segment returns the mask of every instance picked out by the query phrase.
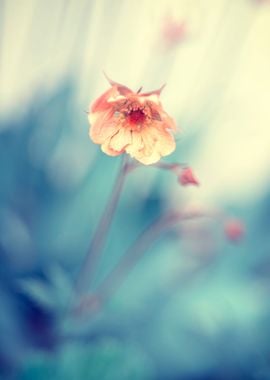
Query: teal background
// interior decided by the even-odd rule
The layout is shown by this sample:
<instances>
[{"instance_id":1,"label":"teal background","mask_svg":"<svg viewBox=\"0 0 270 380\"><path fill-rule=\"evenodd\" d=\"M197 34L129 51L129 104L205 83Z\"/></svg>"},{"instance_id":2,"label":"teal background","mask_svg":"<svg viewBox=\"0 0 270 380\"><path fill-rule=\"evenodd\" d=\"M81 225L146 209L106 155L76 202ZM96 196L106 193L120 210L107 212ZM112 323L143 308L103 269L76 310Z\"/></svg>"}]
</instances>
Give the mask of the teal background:
<instances>
[{"instance_id":1,"label":"teal background","mask_svg":"<svg viewBox=\"0 0 270 380\"><path fill-rule=\"evenodd\" d=\"M87 379L176 379L269 379L269 311L269 222L269 153L270 149L269 122L270 7L267 1L243 0L137 1L79 1L1 0L0 5L1 34L0 47L0 309L0 378L21 380L44 379L70 380ZM111 192L121 159L106 156L88 138L87 110L90 103L108 88L102 69L113 79L136 90L142 85L147 91L168 83L161 96L164 107L176 121L179 128L176 151L164 161L186 163L192 167L201 184L199 188L181 187L172 173L144 166L129 174L94 280L94 289L102 281L145 227L166 210L203 210L206 215L220 215L187 221L158 239L139 261L101 311L93 317L87 308L81 315L67 320L66 313L75 280L102 211ZM241 220L245 228L245 236L237 243L229 242L224 233L224 221L231 217ZM186 35L170 46L163 32L164 24L186 21Z\"/></svg>"}]
</instances>

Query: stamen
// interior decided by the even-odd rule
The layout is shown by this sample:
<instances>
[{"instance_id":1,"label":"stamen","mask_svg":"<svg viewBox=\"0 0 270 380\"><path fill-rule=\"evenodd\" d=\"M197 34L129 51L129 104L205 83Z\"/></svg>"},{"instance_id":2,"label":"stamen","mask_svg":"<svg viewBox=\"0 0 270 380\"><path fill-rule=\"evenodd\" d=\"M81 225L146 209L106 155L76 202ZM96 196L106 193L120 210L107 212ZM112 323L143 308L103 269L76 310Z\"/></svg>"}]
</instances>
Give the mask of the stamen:
<instances>
[{"instance_id":1,"label":"stamen","mask_svg":"<svg viewBox=\"0 0 270 380\"><path fill-rule=\"evenodd\" d=\"M142 109L134 109L130 112L129 112L127 116L129 123L134 124L142 124L145 120L146 116Z\"/></svg>"}]
</instances>

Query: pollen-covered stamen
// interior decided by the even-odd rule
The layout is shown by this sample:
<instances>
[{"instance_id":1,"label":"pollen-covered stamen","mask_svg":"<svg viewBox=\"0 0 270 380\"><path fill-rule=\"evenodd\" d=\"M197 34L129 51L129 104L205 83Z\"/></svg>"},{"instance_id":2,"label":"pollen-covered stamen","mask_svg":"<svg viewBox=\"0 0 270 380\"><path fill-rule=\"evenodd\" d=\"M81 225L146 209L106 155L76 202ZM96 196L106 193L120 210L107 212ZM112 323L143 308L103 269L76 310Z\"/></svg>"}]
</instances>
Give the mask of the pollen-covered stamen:
<instances>
[{"instance_id":1,"label":"pollen-covered stamen","mask_svg":"<svg viewBox=\"0 0 270 380\"><path fill-rule=\"evenodd\" d=\"M138 130L138 131L147 126L154 120L161 120L158 112L151 106L150 102L140 102L133 99L127 99L124 101L117 102L117 103L114 107L114 116L118 118L121 123L127 127L131 128L131 130Z\"/></svg>"},{"instance_id":2,"label":"pollen-covered stamen","mask_svg":"<svg viewBox=\"0 0 270 380\"><path fill-rule=\"evenodd\" d=\"M137 109L139 110L133 110L128 113L127 118L129 123L134 124L143 124L145 122L146 116L142 109Z\"/></svg>"},{"instance_id":3,"label":"pollen-covered stamen","mask_svg":"<svg viewBox=\"0 0 270 380\"><path fill-rule=\"evenodd\" d=\"M124 115L127 122L132 125L137 126L141 126L146 123L151 115L150 111L148 106L143 105L136 101L131 100L125 104L122 105L121 110L122 114Z\"/></svg>"}]
</instances>

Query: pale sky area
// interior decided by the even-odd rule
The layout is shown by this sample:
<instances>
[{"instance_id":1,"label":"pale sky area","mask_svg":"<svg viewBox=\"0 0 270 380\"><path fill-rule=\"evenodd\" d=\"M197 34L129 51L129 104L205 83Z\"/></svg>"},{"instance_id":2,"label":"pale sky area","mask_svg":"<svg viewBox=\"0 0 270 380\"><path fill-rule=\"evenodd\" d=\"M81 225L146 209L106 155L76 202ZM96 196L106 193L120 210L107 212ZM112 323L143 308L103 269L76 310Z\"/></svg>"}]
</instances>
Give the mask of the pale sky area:
<instances>
[{"instance_id":1,"label":"pale sky area","mask_svg":"<svg viewBox=\"0 0 270 380\"><path fill-rule=\"evenodd\" d=\"M270 140L270 2L254 0L187 0L183 1L147 0L114 1L66 0L0 0L1 37L0 42L0 118L17 117L23 113L39 91L49 92L71 73L76 83L76 101L82 110L108 86L101 71L104 70L113 79L135 89L143 85L147 91L168 83L162 95L164 106L181 127L178 145L179 156L186 140L193 135L200 134L191 163L202 184L199 190L188 191L187 197L203 201L248 202L263 194L269 186ZM167 51L162 44L162 26L166 17L178 21L185 20L187 37ZM91 149L91 145L85 144L81 149Z\"/></svg>"}]
</instances>

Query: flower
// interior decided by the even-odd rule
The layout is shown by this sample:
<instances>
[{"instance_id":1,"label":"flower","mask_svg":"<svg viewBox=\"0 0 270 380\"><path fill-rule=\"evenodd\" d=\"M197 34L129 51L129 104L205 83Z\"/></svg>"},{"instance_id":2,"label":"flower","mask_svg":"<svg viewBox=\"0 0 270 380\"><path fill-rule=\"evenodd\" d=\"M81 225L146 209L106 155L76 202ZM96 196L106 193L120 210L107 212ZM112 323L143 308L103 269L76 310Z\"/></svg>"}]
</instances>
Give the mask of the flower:
<instances>
[{"instance_id":1,"label":"flower","mask_svg":"<svg viewBox=\"0 0 270 380\"><path fill-rule=\"evenodd\" d=\"M233 242L237 242L242 239L245 232L245 229L243 224L240 220L234 219L230 219L225 222L224 229L225 234L228 239Z\"/></svg>"},{"instance_id":2,"label":"flower","mask_svg":"<svg viewBox=\"0 0 270 380\"><path fill-rule=\"evenodd\" d=\"M185 186L189 185L193 185L198 186L199 184L199 182L194 175L192 170L190 167L187 167L183 168L178 177L178 181L181 185Z\"/></svg>"},{"instance_id":3,"label":"flower","mask_svg":"<svg viewBox=\"0 0 270 380\"><path fill-rule=\"evenodd\" d=\"M93 142L100 145L103 152L111 156L117 156L125 152L143 164L148 165L156 163L163 156L170 155L175 149L175 141L170 131L176 131L176 126L173 120L163 109L159 97L164 86L157 90L145 93L140 93L141 89L136 93L125 86L115 82L107 78L111 87L92 104L89 111L88 118L90 125L89 135Z\"/></svg>"}]
</instances>

